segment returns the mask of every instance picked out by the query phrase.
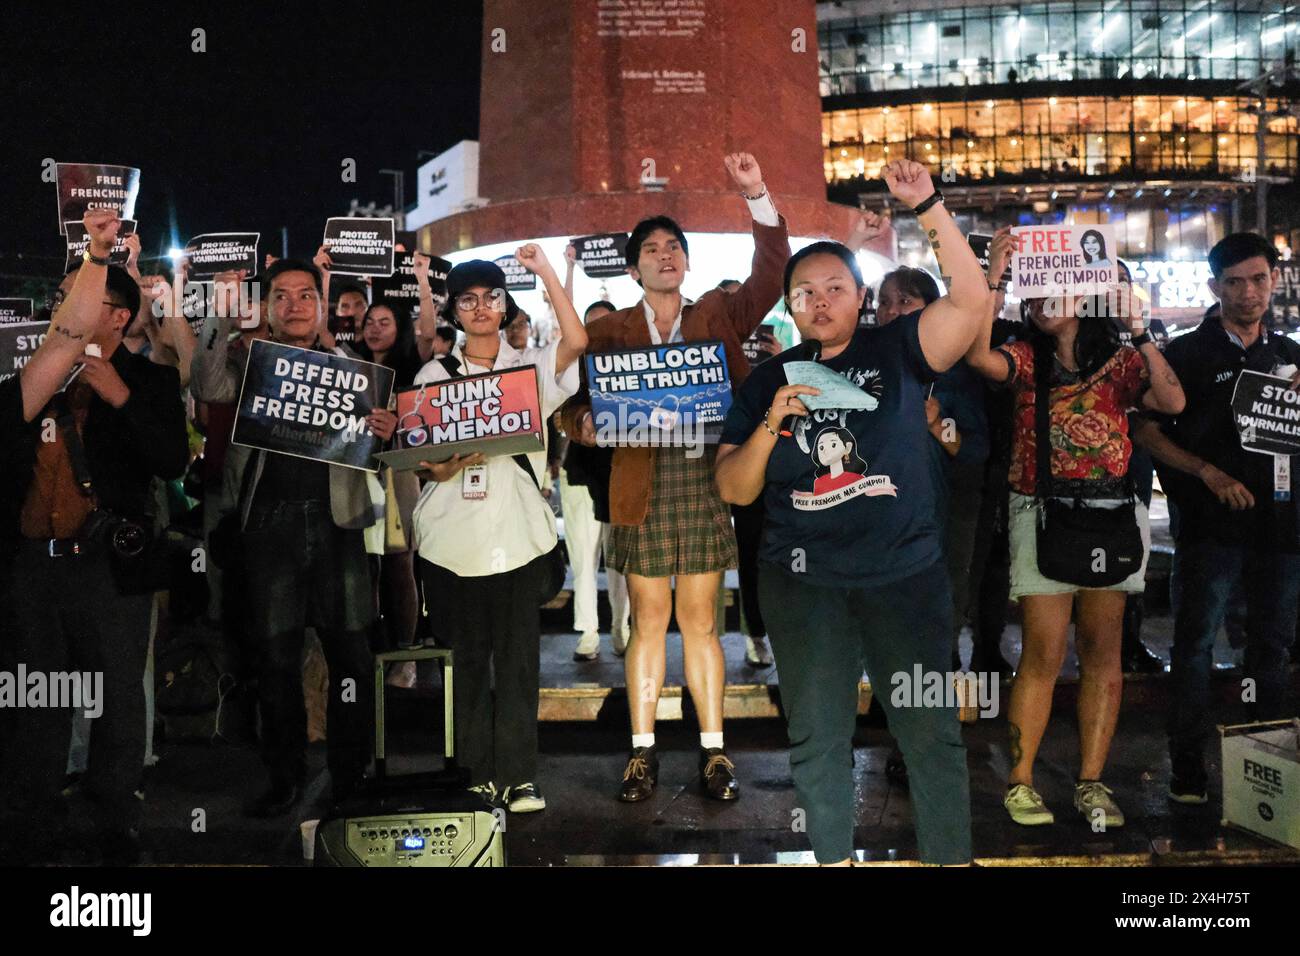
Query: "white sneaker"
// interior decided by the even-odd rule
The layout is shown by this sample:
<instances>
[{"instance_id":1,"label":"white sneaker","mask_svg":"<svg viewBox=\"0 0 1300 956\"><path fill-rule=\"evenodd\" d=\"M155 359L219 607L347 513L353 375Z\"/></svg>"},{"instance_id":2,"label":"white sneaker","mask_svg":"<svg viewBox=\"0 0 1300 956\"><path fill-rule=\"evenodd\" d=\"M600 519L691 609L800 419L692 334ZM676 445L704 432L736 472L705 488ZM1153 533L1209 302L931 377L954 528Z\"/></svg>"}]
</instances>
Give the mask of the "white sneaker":
<instances>
[{"instance_id":1,"label":"white sneaker","mask_svg":"<svg viewBox=\"0 0 1300 956\"><path fill-rule=\"evenodd\" d=\"M573 654L574 661L593 661L599 657L600 637L599 632L587 632L582 634Z\"/></svg>"},{"instance_id":2,"label":"white sneaker","mask_svg":"<svg viewBox=\"0 0 1300 956\"><path fill-rule=\"evenodd\" d=\"M1009 790L1004 798L1004 805L1014 822L1026 826L1032 826L1050 824L1054 822L1054 815L1046 806L1041 796L1031 787L1021 784L1017 784Z\"/></svg>"},{"instance_id":3,"label":"white sneaker","mask_svg":"<svg viewBox=\"0 0 1300 956\"><path fill-rule=\"evenodd\" d=\"M623 656L627 649L630 639L630 629L616 629L611 631L611 643L612 649L616 656Z\"/></svg>"},{"instance_id":4,"label":"white sneaker","mask_svg":"<svg viewBox=\"0 0 1300 956\"><path fill-rule=\"evenodd\" d=\"M774 662L772 653L768 644L767 638L761 636L757 638L746 637L746 661L750 666L763 667L771 666Z\"/></svg>"},{"instance_id":5,"label":"white sneaker","mask_svg":"<svg viewBox=\"0 0 1300 956\"><path fill-rule=\"evenodd\" d=\"M493 805L497 804L499 793L494 783L490 781L489 782L468 788L470 792L479 796L486 802Z\"/></svg>"},{"instance_id":6,"label":"white sneaker","mask_svg":"<svg viewBox=\"0 0 1300 956\"><path fill-rule=\"evenodd\" d=\"M507 788L503 797L508 809L512 813L523 813L540 811L546 809L546 803L535 784L531 783L525 783L520 785Z\"/></svg>"},{"instance_id":7,"label":"white sneaker","mask_svg":"<svg viewBox=\"0 0 1300 956\"><path fill-rule=\"evenodd\" d=\"M385 680L386 685L396 688L409 689L415 686L417 677L416 661L399 662L396 666L391 666Z\"/></svg>"},{"instance_id":8,"label":"white sneaker","mask_svg":"<svg viewBox=\"0 0 1300 956\"><path fill-rule=\"evenodd\" d=\"M1105 829L1123 827L1126 822L1123 813L1111 797L1113 791L1097 780L1077 784L1074 793L1074 806L1085 818L1089 824L1095 824L1100 810Z\"/></svg>"}]
</instances>

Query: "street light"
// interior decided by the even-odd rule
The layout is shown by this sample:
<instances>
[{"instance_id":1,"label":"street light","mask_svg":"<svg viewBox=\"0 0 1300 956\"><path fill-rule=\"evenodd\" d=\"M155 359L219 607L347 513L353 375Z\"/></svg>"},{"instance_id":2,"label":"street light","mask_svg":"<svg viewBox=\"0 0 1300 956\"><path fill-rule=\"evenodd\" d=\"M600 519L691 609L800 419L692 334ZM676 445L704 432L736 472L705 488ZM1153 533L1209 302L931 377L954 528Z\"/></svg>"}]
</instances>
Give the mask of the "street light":
<instances>
[{"instance_id":1,"label":"street light","mask_svg":"<svg viewBox=\"0 0 1300 956\"><path fill-rule=\"evenodd\" d=\"M405 230L404 195L404 171L393 169L380 169L379 173L394 176L394 224L396 229Z\"/></svg>"}]
</instances>

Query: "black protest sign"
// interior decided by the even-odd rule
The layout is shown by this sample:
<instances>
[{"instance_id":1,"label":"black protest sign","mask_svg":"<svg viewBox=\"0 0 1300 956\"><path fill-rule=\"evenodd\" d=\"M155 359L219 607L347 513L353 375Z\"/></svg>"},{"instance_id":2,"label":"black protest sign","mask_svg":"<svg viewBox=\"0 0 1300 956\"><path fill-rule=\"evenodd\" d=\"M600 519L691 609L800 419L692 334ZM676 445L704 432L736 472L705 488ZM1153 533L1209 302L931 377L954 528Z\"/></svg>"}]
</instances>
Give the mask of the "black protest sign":
<instances>
[{"instance_id":1,"label":"black protest sign","mask_svg":"<svg viewBox=\"0 0 1300 956\"><path fill-rule=\"evenodd\" d=\"M72 221L81 222L88 209L111 208L117 210L121 219L134 218L141 170L135 168L110 165L71 163L56 163L58 218L61 236L65 231L65 223Z\"/></svg>"},{"instance_id":2,"label":"black protest sign","mask_svg":"<svg viewBox=\"0 0 1300 956\"><path fill-rule=\"evenodd\" d=\"M387 409L395 372L380 365L325 352L299 348L265 340L254 340L251 344L232 437L233 443L362 470L377 471L375 456L385 445L369 428L365 418L375 408Z\"/></svg>"},{"instance_id":3,"label":"black protest sign","mask_svg":"<svg viewBox=\"0 0 1300 956\"><path fill-rule=\"evenodd\" d=\"M394 222L391 218L335 217L327 220L323 239L331 260L330 275L367 276L391 276L394 270L394 245L395 239Z\"/></svg>"},{"instance_id":4,"label":"black protest sign","mask_svg":"<svg viewBox=\"0 0 1300 956\"><path fill-rule=\"evenodd\" d=\"M69 221L64 223L67 250L65 266L65 272L81 262L83 255L89 248L89 236L83 223L79 221ZM129 251L125 245L125 238L134 233L137 225L134 220L124 219L121 223L115 243L109 257L110 264L125 266L129 258Z\"/></svg>"},{"instance_id":5,"label":"black protest sign","mask_svg":"<svg viewBox=\"0 0 1300 956\"><path fill-rule=\"evenodd\" d=\"M537 281L536 275L528 270L511 254L494 260L495 264L502 269L506 278L506 291L526 291L536 289Z\"/></svg>"},{"instance_id":6,"label":"black protest sign","mask_svg":"<svg viewBox=\"0 0 1300 956\"><path fill-rule=\"evenodd\" d=\"M414 233L398 233L396 244L403 247L404 251L395 251L395 270L391 277L373 279L371 287L373 304L384 303L390 305L400 305L413 315L419 312L419 287L414 270L414 258L417 247ZM446 277L451 265L447 260L432 256L429 273L430 288L435 298L445 294Z\"/></svg>"},{"instance_id":7,"label":"black protest sign","mask_svg":"<svg viewBox=\"0 0 1300 956\"><path fill-rule=\"evenodd\" d=\"M1291 455L1300 454L1300 392L1291 389L1289 379L1247 370L1241 373L1234 389L1231 406L1242 447L1249 451L1272 454Z\"/></svg>"},{"instance_id":8,"label":"black protest sign","mask_svg":"<svg viewBox=\"0 0 1300 956\"><path fill-rule=\"evenodd\" d=\"M195 282L209 281L222 272L245 270L250 277L258 272L258 246L260 233L213 233L194 237L186 244L185 254L189 264L188 278Z\"/></svg>"},{"instance_id":9,"label":"black protest sign","mask_svg":"<svg viewBox=\"0 0 1300 956\"><path fill-rule=\"evenodd\" d=\"M967 236L968 244L979 262L982 269L987 273L989 262L989 255L992 237L984 234L972 233ZM1007 283L1011 282L1011 269L1009 259L1000 282Z\"/></svg>"},{"instance_id":10,"label":"black protest sign","mask_svg":"<svg viewBox=\"0 0 1300 956\"><path fill-rule=\"evenodd\" d=\"M32 321L33 303L31 299L3 298L0 302L0 381L10 378L26 365L31 355L44 339L48 322Z\"/></svg>"},{"instance_id":11,"label":"black protest sign","mask_svg":"<svg viewBox=\"0 0 1300 956\"><path fill-rule=\"evenodd\" d=\"M1274 288L1270 305L1272 321L1271 327L1278 328L1300 329L1300 261L1291 260L1277 263L1280 277Z\"/></svg>"},{"instance_id":12,"label":"black protest sign","mask_svg":"<svg viewBox=\"0 0 1300 956\"><path fill-rule=\"evenodd\" d=\"M625 249L629 237L628 233L613 233L588 236L573 240L577 253L577 262L587 276L594 278L605 278L626 275Z\"/></svg>"}]
</instances>

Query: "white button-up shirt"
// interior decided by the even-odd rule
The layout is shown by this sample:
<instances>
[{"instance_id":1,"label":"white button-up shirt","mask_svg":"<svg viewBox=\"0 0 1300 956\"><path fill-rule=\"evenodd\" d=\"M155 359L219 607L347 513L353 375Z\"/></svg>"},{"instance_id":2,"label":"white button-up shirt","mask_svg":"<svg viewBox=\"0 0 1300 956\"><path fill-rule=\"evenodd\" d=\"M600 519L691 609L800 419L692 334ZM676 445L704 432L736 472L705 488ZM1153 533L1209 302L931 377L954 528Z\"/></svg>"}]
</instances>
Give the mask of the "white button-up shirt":
<instances>
[{"instance_id":1,"label":"white button-up shirt","mask_svg":"<svg viewBox=\"0 0 1300 956\"><path fill-rule=\"evenodd\" d=\"M536 484L508 454L486 458L487 493L484 498L466 499L462 495L463 471L445 483L429 482L423 488L413 516L415 549L421 557L462 577L484 576L515 570L554 548L558 538L555 517ZM465 357L458 345L449 353L461 362L460 374L468 375L535 364L537 371L541 415L544 423L579 388L579 357L562 374L555 373L559 340L546 346L515 350L503 338L493 369L483 368ZM436 358L425 365L415 377L416 385L446 380L451 376ZM548 479L545 450L527 456L535 474L543 481Z\"/></svg>"}]
</instances>

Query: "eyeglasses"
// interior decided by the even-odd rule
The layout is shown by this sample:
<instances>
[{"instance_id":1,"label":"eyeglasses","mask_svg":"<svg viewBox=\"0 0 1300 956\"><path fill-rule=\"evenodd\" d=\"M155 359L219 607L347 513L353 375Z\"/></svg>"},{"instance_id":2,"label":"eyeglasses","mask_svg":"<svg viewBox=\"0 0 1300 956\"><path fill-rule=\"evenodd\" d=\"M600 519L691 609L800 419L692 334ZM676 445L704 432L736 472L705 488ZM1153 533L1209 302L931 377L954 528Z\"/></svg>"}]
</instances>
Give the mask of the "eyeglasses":
<instances>
[{"instance_id":1,"label":"eyeglasses","mask_svg":"<svg viewBox=\"0 0 1300 956\"><path fill-rule=\"evenodd\" d=\"M468 312L477 309L482 301L491 311L505 311L505 295L504 290L494 289L484 294L481 300L479 295L474 293L463 293L455 298L455 305L458 310Z\"/></svg>"}]
</instances>

